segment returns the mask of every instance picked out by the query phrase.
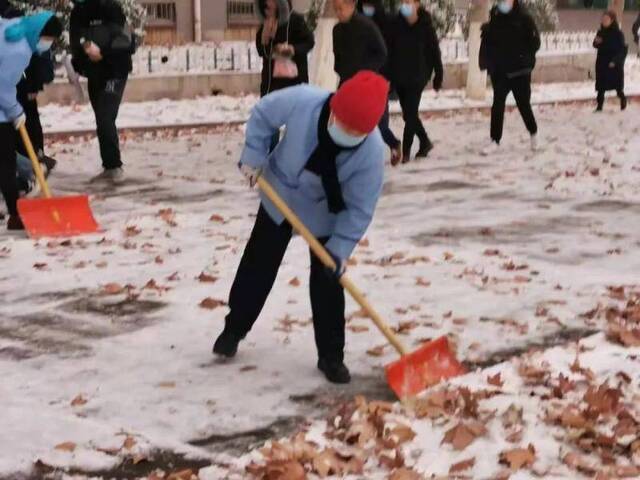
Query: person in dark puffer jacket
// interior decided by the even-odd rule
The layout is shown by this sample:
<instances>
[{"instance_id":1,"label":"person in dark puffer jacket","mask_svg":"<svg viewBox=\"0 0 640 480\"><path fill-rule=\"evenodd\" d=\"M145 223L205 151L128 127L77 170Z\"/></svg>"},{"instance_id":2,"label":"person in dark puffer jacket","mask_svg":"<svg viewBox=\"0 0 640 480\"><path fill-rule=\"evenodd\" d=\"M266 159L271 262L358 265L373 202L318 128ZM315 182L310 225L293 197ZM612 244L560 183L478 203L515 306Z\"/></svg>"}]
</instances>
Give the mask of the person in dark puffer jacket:
<instances>
[{"instance_id":1,"label":"person in dark puffer jacket","mask_svg":"<svg viewBox=\"0 0 640 480\"><path fill-rule=\"evenodd\" d=\"M597 50L596 67L596 76L597 106L596 111L602 111L604 103L606 91L615 90L620 100L622 110L626 109L627 101L624 91L624 65L628 49L626 45L624 35L619 26L615 12L609 11L603 14L600 28L594 40L593 45Z\"/></svg>"},{"instance_id":2,"label":"person in dark puffer jacket","mask_svg":"<svg viewBox=\"0 0 640 480\"><path fill-rule=\"evenodd\" d=\"M488 155L496 151L502 139L506 98L509 92L513 93L518 109L531 136L531 150L538 150L537 135L538 128L531 106L531 77L536 61L536 54L541 44L539 32L532 17L517 0L500 0L490 13L490 21L482 27L482 40L480 52L480 69L489 71L494 93L491 117L491 142L481 153Z\"/></svg>"},{"instance_id":3,"label":"person in dark puffer jacket","mask_svg":"<svg viewBox=\"0 0 640 480\"><path fill-rule=\"evenodd\" d=\"M410 162L412 145L415 136L419 138L420 145L416 157L426 157L433 146L419 116L419 106L423 91L433 76L434 90L440 91L443 81L443 67L438 40L431 16L420 4L420 0L403 0L400 7L400 12L394 21L389 36L389 48L390 52L389 69L392 83L397 92L402 109L405 126L403 137L403 146L402 163Z\"/></svg>"}]
</instances>

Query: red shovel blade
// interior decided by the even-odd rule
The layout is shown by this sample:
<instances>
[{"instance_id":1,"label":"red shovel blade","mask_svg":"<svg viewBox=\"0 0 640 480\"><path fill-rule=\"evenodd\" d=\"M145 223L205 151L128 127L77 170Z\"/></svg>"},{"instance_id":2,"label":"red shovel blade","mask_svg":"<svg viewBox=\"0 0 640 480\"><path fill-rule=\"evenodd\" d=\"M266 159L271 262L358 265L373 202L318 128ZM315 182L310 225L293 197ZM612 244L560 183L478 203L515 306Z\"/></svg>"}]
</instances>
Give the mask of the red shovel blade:
<instances>
[{"instance_id":1,"label":"red shovel blade","mask_svg":"<svg viewBox=\"0 0 640 480\"><path fill-rule=\"evenodd\" d=\"M444 379L460 375L466 372L464 367L459 363L450 349L447 338L443 336L422 346L418 350L403 356L398 360L385 367L388 384L400 399L402 399L416 395L428 387L433 385Z\"/></svg>"},{"instance_id":2,"label":"red shovel blade","mask_svg":"<svg viewBox=\"0 0 640 480\"><path fill-rule=\"evenodd\" d=\"M84 195L53 198L23 199L18 200L18 211L29 236L33 238L48 237L66 237L97 232L99 228L90 208L88 196Z\"/></svg>"}]
</instances>

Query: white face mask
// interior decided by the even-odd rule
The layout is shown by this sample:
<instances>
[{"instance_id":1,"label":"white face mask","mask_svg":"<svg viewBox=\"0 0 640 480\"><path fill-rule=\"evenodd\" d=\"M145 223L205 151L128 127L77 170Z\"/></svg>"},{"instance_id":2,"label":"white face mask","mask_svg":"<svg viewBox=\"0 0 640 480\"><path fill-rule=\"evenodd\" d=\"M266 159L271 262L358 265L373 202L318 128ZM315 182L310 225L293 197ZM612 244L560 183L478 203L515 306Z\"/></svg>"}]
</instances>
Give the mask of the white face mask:
<instances>
[{"instance_id":1,"label":"white face mask","mask_svg":"<svg viewBox=\"0 0 640 480\"><path fill-rule=\"evenodd\" d=\"M40 39L37 44L36 49L38 53L43 53L47 52L51 48L53 44L53 40L46 40Z\"/></svg>"},{"instance_id":2,"label":"white face mask","mask_svg":"<svg viewBox=\"0 0 640 480\"><path fill-rule=\"evenodd\" d=\"M352 148L357 146L364 141L367 135L358 136L354 136L347 133L338 126L334 121L330 120L328 127L328 132L333 141L339 146L347 148Z\"/></svg>"}]
</instances>

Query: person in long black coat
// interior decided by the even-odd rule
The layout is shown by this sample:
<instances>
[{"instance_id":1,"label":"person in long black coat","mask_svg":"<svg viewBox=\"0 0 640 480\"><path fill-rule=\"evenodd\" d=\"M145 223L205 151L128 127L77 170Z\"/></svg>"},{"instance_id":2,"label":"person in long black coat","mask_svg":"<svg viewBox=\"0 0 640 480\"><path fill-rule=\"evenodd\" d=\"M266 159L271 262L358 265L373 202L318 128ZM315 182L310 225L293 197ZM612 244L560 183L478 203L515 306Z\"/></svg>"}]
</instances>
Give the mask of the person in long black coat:
<instances>
[{"instance_id":1,"label":"person in long black coat","mask_svg":"<svg viewBox=\"0 0 640 480\"><path fill-rule=\"evenodd\" d=\"M602 111L604 103L606 91L615 90L621 102L621 109L624 110L627 105L627 101L624 91L624 64L628 49L625 43L624 35L619 26L615 12L609 11L602 16L601 26L594 40L593 45L597 50L596 67L596 75L597 107L596 111Z\"/></svg>"},{"instance_id":2,"label":"person in long black coat","mask_svg":"<svg viewBox=\"0 0 640 480\"><path fill-rule=\"evenodd\" d=\"M388 49L388 42L390 23L390 18L386 11L382 0L358 0L357 7L358 12L370 18L376 25L380 31L384 39ZM391 151L391 161L392 165L396 165L401 159L401 143L390 128L389 123L389 110L388 103L385 112L380 122L379 127L383 139ZM388 63L381 68L380 73L382 75L390 81L390 76L388 70Z\"/></svg>"},{"instance_id":3,"label":"person in long black coat","mask_svg":"<svg viewBox=\"0 0 640 480\"><path fill-rule=\"evenodd\" d=\"M263 58L263 63L260 92L262 96L278 90L303 83L309 83L307 55L315 45L314 35L308 27L304 18L301 14L292 10L291 0L256 0L256 9L263 21L256 34L256 45L258 53ZM274 76L274 65L278 56L289 58L294 62L297 68L297 75L290 77L280 77Z\"/></svg>"},{"instance_id":4,"label":"person in long black coat","mask_svg":"<svg viewBox=\"0 0 640 480\"><path fill-rule=\"evenodd\" d=\"M422 92L433 76L433 90L440 91L443 81L443 67L438 39L431 16L420 4L420 0L403 0L399 15L394 19L389 35L389 71L393 86L398 94L405 124L402 148L403 152L402 163L408 163L411 158L411 149L415 135L420 143L416 158L426 157L433 146L419 116L419 108Z\"/></svg>"},{"instance_id":5,"label":"person in long black coat","mask_svg":"<svg viewBox=\"0 0 640 480\"><path fill-rule=\"evenodd\" d=\"M512 91L518 108L527 129L531 136L531 150L538 149L537 138L538 127L531 105L531 76L536 63L536 53L541 45L540 36L534 20L518 0L500 0L490 13L490 20L482 28L482 38L479 61L481 70L487 70L490 76L494 94L491 115L491 141L482 153L487 155L498 150L503 133L505 105L508 94Z\"/></svg>"},{"instance_id":6,"label":"person in long black coat","mask_svg":"<svg viewBox=\"0 0 640 480\"><path fill-rule=\"evenodd\" d=\"M638 16L632 26L632 35L637 46L640 46L640 14L639 12Z\"/></svg>"}]
</instances>

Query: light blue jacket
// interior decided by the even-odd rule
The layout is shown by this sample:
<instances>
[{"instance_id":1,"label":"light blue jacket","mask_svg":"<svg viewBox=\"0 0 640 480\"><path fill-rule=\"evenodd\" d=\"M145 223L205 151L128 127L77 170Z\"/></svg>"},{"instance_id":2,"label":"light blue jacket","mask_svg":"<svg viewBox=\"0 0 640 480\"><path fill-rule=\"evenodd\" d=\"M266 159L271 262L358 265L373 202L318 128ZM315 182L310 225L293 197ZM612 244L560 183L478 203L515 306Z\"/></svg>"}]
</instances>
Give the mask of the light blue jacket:
<instances>
[{"instance_id":1,"label":"light blue jacket","mask_svg":"<svg viewBox=\"0 0 640 480\"><path fill-rule=\"evenodd\" d=\"M322 108L330 92L306 84L281 90L265 96L254 108L246 128L246 141L240 163L256 168L262 168L264 177L273 186L312 233L318 237L330 237L326 247L335 255L343 260L348 258L370 224L377 202L382 190L384 167L384 145L378 129L374 130L357 149L340 152L337 158L338 177L346 209L336 214L330 213L321 177L305 169L305 165L318 144L318 122ZM285 218L263 194L262 203L272 219L280 225ZM286 126L284 136L274 151L268 154L271 139L281 126Z\"/></svg>"},{"instance_id":2,"label":"light blue jacket","mask_svg":"<svg viewBox=\"0 0 640 480\"><path fill-rule=\"evenodd\" d=\"M9 20L0 18L0 123L11 122L22 114L23 110L17 99L16 88L37 47L41 31L53 14L52 12L42 12L37 14Z\"/></svg>"}]
</instances>

